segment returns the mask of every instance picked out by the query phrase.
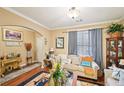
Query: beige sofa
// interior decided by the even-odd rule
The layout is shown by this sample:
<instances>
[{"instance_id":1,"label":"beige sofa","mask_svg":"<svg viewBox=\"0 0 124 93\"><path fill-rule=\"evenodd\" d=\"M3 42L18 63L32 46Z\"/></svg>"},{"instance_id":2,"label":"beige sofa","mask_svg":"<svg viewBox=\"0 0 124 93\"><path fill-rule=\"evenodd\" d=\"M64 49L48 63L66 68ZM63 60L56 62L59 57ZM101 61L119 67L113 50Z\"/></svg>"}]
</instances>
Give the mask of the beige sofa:
<instances>
[{"instance_id":1,"label":"beige sofa","mask_svg":"<svg viewBox=\"0 0 124 93\"><path fill-rule=\"evenodd\" d=\"M63 69L65 69L73 73L75 73L80 74L78 75L84 77L97 80L97 70L99 69L98 65L94 62L92 62L92 68L94 72L94 75L93 76L87 75L84 73L84 71L86 67L80 66L81 60L80 62L80 57L76 55L67 55L69 56L65 55L58 55L62 62Z\"/></svg>"}]
</instances>

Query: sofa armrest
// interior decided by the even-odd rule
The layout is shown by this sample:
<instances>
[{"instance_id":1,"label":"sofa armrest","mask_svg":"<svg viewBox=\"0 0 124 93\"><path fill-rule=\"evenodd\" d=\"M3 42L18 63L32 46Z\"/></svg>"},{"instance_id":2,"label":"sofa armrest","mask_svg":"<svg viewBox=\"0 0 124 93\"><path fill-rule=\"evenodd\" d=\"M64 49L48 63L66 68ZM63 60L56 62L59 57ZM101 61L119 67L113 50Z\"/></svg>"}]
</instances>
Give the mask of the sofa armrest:
<instances>
[{"instance_id":1,"label":"sofa armrest","mask_svg":"<svg viewBox=\"0 0 124 93\"><path fill-rule=\"evenodd\" d=\"M107 78L112 78L112 74L113 70L111 69L104 69L104 73L105 85L107 82Z\"/></svg>"}]
</instances>

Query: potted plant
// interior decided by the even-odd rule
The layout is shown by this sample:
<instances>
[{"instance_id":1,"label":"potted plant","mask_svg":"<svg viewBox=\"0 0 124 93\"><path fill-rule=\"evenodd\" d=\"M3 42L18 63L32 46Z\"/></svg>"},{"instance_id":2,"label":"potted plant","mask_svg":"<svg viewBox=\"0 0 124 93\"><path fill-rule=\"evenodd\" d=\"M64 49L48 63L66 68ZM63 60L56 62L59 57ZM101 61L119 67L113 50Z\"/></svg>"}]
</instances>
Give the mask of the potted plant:
<instances>
[{"instance_id":1,"label":"potted plant","mask_svg":"<svg viewBox=\"0 0 124 93\"><path fill-rule=\"evenodd\" d=\"M124 28L123 24L114 23L110 25L107 31L109 33L111 37L121 37L122 35L123 30L124 32Z\"/></svg>"},{"instance_id":2,"label":"potted plant","mask_svg":"<svg viewBox=\"0 0 124 93\"><path fill-rule=\"evenodd\" d=\"M60 86L63 85L65 77L64 74L64 72L61 68L61 67L60 63L58 63L55 70L52 75L52 78L51 78L54 84L52 85L56 86Z\"/></svg>"}]
</instances>

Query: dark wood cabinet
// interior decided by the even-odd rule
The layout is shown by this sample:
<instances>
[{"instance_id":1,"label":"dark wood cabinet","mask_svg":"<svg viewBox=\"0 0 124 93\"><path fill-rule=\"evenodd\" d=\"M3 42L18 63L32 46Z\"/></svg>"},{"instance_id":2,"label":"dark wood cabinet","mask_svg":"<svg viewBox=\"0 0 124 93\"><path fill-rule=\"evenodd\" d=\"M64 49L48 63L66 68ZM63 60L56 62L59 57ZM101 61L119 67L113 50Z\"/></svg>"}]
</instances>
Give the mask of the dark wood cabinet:
<instances>
[{"instance_id":1,"label":"dark wood cabinet","mask_svg":"<svg viewBox=\"0 0 124 93\"><path fill-rule=\"evenodd\" d=\"M118 68L119 66L120 59L124 59L124 37L119 37L117 38L107 38L106 41L106 51L107 49L106 54L106 63L107 61L106 65L107 69L109 66L112 66L113 62Z\"/></svg>"}]
</instances>

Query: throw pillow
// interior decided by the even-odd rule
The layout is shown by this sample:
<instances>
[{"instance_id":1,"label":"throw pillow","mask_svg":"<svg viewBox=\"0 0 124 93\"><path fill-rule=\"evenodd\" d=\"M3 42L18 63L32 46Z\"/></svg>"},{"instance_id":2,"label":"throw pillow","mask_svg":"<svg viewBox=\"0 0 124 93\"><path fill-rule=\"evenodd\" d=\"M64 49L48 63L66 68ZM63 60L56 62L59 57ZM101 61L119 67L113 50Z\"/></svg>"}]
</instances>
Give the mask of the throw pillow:
<instances>
[{"instance_id":1,"label":"throw pillow","mask_svg":"<svg viewBox=\"0 0 124 93\"><path fill-rule=\"evenodd\" d=\"M113 67L112 77L115 79L119 80L120 76L120 69L119 69L115 67L114 69Z\"/></svg>"},{"instance_id":2,"label":"throw pillow","mask_svg":"<svg viewBox=\"0 0 124 93\"><path fill-rule=\"evenodd\" d=\"M124 70L120 70L120 74L119 83L120 86L124 86Z\"/></svg>"},{"instance_id":3,"label":"throw pillow","mask_svg":"<svg viewBox=\"0 0 124 93\"><path fill-rule=\"evenodd\" d=\"M80 65L82 66L91 67L92 67L92 63L87 61L82 61Z\"/></svg>"},{"instance_id":4,"label":"throw pillow","mask_svg":"<svg viewBox=\"0 0 124 93\"><path fill-rule=\"evenodd\" d=\"M90 76L94 76L94 70L92 68L86 67L85 66L84 71L85 75Z\"/></svg>"},{"instance_id":5,"label":"throw pillow","mask_svg":"<svg viewBox=\"0 0 124 93\"><path fill-rule=\"evenodd\" d=\"M87 57L83 57L82 60L83 61L93 62L93 58L90 56L85 56Z\"/></svg>"},{"instance_id":6,"label":"throw pillow","mask_svg":"<svg viewBox=\"0 0 124 93\"><path fill-rule=\"evenodd\" d=\"M80 65L80 58L76 56L77 57L73 57L71 58L72 64L79 65Z\"/></svg>"}]
</instances>

